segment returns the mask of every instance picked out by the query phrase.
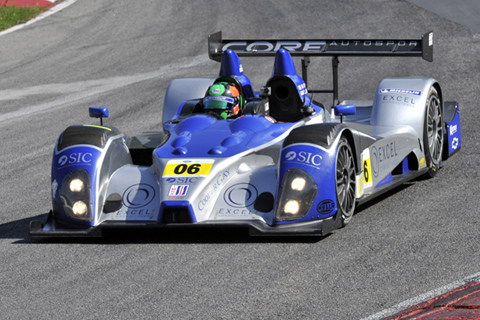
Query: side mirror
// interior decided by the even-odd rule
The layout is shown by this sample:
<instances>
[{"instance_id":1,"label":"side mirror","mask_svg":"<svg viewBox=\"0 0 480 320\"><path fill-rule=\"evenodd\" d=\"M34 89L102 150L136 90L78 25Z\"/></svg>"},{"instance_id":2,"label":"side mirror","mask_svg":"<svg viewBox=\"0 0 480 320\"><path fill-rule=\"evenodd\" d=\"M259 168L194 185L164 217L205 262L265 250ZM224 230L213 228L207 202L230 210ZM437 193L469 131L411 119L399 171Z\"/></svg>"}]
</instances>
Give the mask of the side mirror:
<instances>
[{"instance_id":1,"label":"side mirror","mask_svg":"<svg viewBox=\"0 0 480 320\"><path fill-rule=\"evenodd\" d=\"M107 118L109 116L109 112L108 107L90 107L89 110L89 116L93 118L100 118L100 124L103 125L103 118Z\"/></svg>"},{"instance_id":2,"label":"side mirror","mask_svg":"<svg viewBox=\"0 0 480 320\"><path fill-rule=\"evenodd\" d=\"M333 106L334 112L336 116L340 116L340 122L343 122L343 116L351 115L355 115L356 111L356 106L353 104L349 104L345 105L335 105Z\"/></svg>"}]
</instances>

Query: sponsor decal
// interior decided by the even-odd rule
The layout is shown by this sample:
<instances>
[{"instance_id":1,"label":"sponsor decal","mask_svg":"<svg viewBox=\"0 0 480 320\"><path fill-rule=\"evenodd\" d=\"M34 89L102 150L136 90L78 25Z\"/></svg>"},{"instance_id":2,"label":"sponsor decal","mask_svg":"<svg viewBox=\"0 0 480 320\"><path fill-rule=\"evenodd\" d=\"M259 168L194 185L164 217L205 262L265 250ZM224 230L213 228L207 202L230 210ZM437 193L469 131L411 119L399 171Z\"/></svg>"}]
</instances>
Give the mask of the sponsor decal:
<instances>
[{"instance_id":1,"label":"sponsor decal","mask_svg":"<svg viewBox=\"0 0 480 320\"><path fill-rule=\"evenodd\" d=\"M197 177L181 177L177 178L171 177L169 178L165 178L167 183L172 183L170 184L177 183L187 183L192 184L196 183L199 178Z\"/></svg>"},{"instance_id":2,"label":"sponsor decal","mask_svg":"<svg viewBox=\"0 0 480 320\"><path fill-rule=\"evenodd\" d=\"M389 95L384 95L382 100L383 100L384 103L396 104L400 104L412 107L414 107L415 103L415 101L413 97L405 96L401 95L397 95L387 94Z\"/></svg>"},{"instance_id":3,"label":"sponsor decal","mask_svg":"<svg viewBox=\"0 0 480 320\"><path fill-rule=\"evenodd\" d=\"M72 165L80 164L83 165L90 165L91 162L93 158L93 154L91 153L84 153L78 152L80 153L72 153L68 155L62 155L58 160L58 165L61 167Z\"/></svg>"},{"instance_id":4,"label":"sponsor decal","mask_svg":"<svg viewBox=\"0 0 480 320\"><path fill-rule=\"evenodd\" d=\"M292 40L275 41L277 40L261 40L257 41L232 41L227 43L222 47L222 51L229 49L236 51L257 52L275 52L282 48L290 52L298 52L319 51L323 52L336 51L363 50L386 51L390 51L394 48L399 51L406 50L411 50L410 47L419 47L420 45L419 41L387 40L385 41L379 40L300 40L296 41Z\"/></svg>"},{"instance_id":5,"label":"sponsor decal","mask_svg":"<svg viewBox=\"0 0 480 320\"><path fill-rule=\"evenodd\" d=\"M449 127L449 131L450 135L454 135L457 131L457 125L452 125Z\"/></svg>"},{"instance_id":6,"label":"sponsor decal","mask_svg":"<svg viewBox=\"0 0 480 320\"><path fill-rule=\"evenodd\" d=\"M298 92L299 90L300 95L302 95L302 96L308 93L308 91L307 91L305 83L302 84L297 86Z\"/></svg>"},{"instance_id":7,"label":"sponsor decal","mask_svg":"<svg viewBox=\"0 0 480 320\"><path fill-rule=\"evenodd\" d=\"M320 202L317 206L317 212L321 214L327 214L331 213L334 209L335 208L335 204L333 200L328 199Z\"/></svg>"},{"instance_id":8,"label":"sponsor decal","mask_svg":"<svg viewBox=\"0 0 480 320\"><path fill-rule=\"evenodd\" d=\"M425 166L425 159L426 158L422 157L419 162L420 166L421 167Z\"/></svg>"},{"instance_id":9,"label":"sponsor decal","mask_svg":"<svg viewBox=\"0 0 480 320\"><path fill-rule=\"evenodd\" d=\"M310 152L302 151L298 152L294 151L290 151L286 153L285 157L285 161L289 161L301 163L315 168L318 169L321 164L322 159L322 155L316 154Z\"/></svg>"},{"instance_id":10,"label":"sponsor decal","mask_svg":"<svg viewBox=\"0 0 480 320\"><path fill-rule=\"evenodd\" d=\"M122 202L126 207L136 209L144 207L148 205L155 197L155 189L150 185L141 183L129 187L124 193L122 197Z\"/></svg>"},{"instance_id":11,"label":"sponsor decal","mask_svg":"<svg viewBox=\"0 0 480 320\"><path fill-rule=\"evenodd\" d=\"M225 91L225 87L222 85L217 84L210 87L209 93L212 95L220 95L224 93Z\"/></svg>"},{"instance_id":12,"label":"sponsor decal","mask_svg":"<svg viewBox=\"0 0 480 320\"><path fill-rule=\"evenodd\" d=\"M119 210L115 218L117 218L115 219L122 218L139 219L146 220L144 219L149 219L149 220L153 219L154 215L154 209L148 208L140 208L142 209L137 209Z\"/></svg>"},{"instance_id":13,"label":"sponsor decal","mask_svg":"<svg viewBox=\"0 0 480 320\"><path fill-rule=\"evenodd\" d=\"M268 121L272 123L277 123L275 122L277 121L269 116L264 116L264 118L268 120Z\"/></svg>"},{"instance_id":14,"label":"sponsor decal","mask_svg":"<svg viewBox=\"0 0 480 320\"><path fill-rule=\"evenodd\" d=\"M385 162L389 161L389 160L398 156L398 154L396 150L396 144L393 140L393 142L387 143L383 145L378 146L378 149L375 145L371 148L372 154L372 160L373 158L372 167L373 174L376 178L377 177L379 173L380 165Z\"/></svg>"},{"instance_id":15,"label":"sponsor decal","mask_svg":"<svg viewBox=\"0 0 480 320\"><path fill-rule=\"evenodd\" d=\"M356 198L358 198L362 197L364 193L364 189L363 176L362 174L356 176L356 187L357 185L356 192Z\"/></svg>"},{"instance_id":16,"label":"sponsor decal","mask_svg":"<svg viewBox=\"0 0 480 320\"><path fill-rule=\"evenodd\" d=\"M126 208L119 210L115 218L116 219L127 219L146 220L150 220L154 218L155 214L155 210L152 206L148 206L154 199L156 194L155 189L150 185L142 183L128 187L123 194L122 199L123 204Z\"/></svg>"},{"instance_id":17,"label":"sponsor decal","mask_svg":"<svg viewBox=\"0 0 480 320\"><path fill-rule=\"evenodd\" d=\"M181 175L182 176L206 176L209 174L215 160L204 159L196 160L170 160L167 164L165 168L162 176L164 177L177 176Z\"/></svg>"},{"instance_id":18,"label":"sponsor decal","mask_svg":"<svg viewBox=\"0 0 480 320\"><path fill-rule=\"evenodd\" d=\"M253 219L257 218L257 216L255 212L251 212L251 211L247 209L231 208L219 208L215 216L215 219L227 218L240 219Z\"/></svg>"},{"instance_id":19,"label":"sponsor decal","mask_svg":"<svg viewBox=\"0 0 480 320\"><path fill-rule=\"evenodd\" d=\"M221 101L229 103L234 103L234 99L229 97L221 96L208 96L203 99L206 101Z\"/></svg>"},{"instance_id":20,"label":"sponsor decal","mask_svg":"<svg viewBox=\"0 0 480 320\"><path fill-rule=\"evenodd\" d=\"M381 89L380 92L380 94L391 93L395 93L410 94L419 96L421 95L421 91L416 90L398 89Z\"/></svg>"},{"instance_id":21,"label":"sponsor decal","mask_svg":"<svg viewBox=\"0 0 480 320\"><path fill-rule=\"evenodd\" d=\"M235 51L260 52L275 52L282 48L286 50L291 52L300 51L318 51L323 49L326 45L326 41L252 41L233 41L226 44L222 47L222 51L226 51L227 49L231 49Z\"/></svg>"},{"instance_id":22,"label":"sponsor decal","mask_svg":"<svg viewBox=\"0 0 480 320\"><path fill-rule=\"evenodd\" d=\"M58 189L58 183L54 178L54 181L52 183L52 198L55 198L56 193Z\"/></svg>"},{"instance_id":23,"label":"sponsor decal","mask_svg":"<svg viewBox=\"0 0 480 320\"><path fill-rule=\"evenodd\" d=\"M169 197L180 196L186 196L188 192L189 186L190 185L172 185L170 188L168 195Z\"/></svg>"},{"instance_id":24,"label":"sponsor decal","mask_svg":"<svg viewBox=\"0 0 480 320\"><path fill-rule=\"evenodd\" d=\"M252 205L255 201L258 195L258 191L254 185L247 183L239 183L228 188L224 195L224 199L227 204L232 207L239 208L243 208Z\"/></svg>"},{"instance_id":25,"label":"sponsor decal","mask_svg":"<svg viewBox=\"0 0 480 320\"><path fill-rule=\"evenodd\" d=\"M458 148L459 140L456 136L452 141L452 149L455 150Z\"/></svg>"},{"instance_id":26,"label":"sponsor decal","mask_svg":"<svg viewBox=\"0 0 480 320\"><path fill-rule=\"evenodd\" d=\"M213 181L214 181L213 185L211 185L203 197L198 203L197 207L200 211L204 210L206 205L208 204L212 197L215 193L226 181L226 180L230 175L230 169L226 170L217 176Z\"/></svg>"}]
</instances>

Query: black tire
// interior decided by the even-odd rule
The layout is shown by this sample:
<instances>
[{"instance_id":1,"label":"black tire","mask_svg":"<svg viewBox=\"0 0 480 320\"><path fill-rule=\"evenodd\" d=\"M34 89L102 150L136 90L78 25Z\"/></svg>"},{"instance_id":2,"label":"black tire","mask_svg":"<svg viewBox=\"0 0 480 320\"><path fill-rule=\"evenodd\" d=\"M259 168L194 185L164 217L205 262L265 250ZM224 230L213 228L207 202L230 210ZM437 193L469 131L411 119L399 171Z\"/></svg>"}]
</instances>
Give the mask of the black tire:
<instances>
[{"instance_id":1,"label":"black tire","mask_svg":"<svg viewBox=\"0 0 480 320\"><path fill-rule=\"evenodd\" d=\"M354 213L355 209L356 181L356 172L353 152L347 139L342 136L339 141L337 150L335 172L336 187L337 213L341 215L342 221L342 227L349 223Z\"/></svg>"},{"instance_id":2,"label":"black tire","mask_svg":"<svg viewBox=\"0 0 480 320\"><path fill-rule=\"evenodd\" d=\"M423 139L425 155L425 159L428 170L425 176L428 178L433 178L436 174L440 167L442 158L444 139L444 128L443 115L441 101L436 88L435 87L431 87L427 98L424 123L424 132Z\"/></svg>"}]
</instances>

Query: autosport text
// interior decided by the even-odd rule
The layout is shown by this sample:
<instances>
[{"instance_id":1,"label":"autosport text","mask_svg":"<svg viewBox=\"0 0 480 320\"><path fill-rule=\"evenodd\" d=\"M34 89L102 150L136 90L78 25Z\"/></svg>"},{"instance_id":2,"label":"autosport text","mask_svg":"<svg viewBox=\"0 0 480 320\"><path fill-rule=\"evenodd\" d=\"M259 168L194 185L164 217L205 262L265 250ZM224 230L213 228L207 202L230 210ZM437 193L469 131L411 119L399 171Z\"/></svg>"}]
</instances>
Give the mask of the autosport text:
<instances>
[{"instance_id":1,"label":"autosport text","mask_svg":"<svg viewBox=\"0 0 480 320\"><path fill-rule=\"evenodd\" d=\"M198 204L198 208L201 212L202 211L204 210L206 205L212 197L215 192L216 192L218 188L222 186L227 178L229 177L230 173L230 169L229 169L227 170L226 170L215 178L214 183L208 190L204 196L199 202Z\"/></svg>"},{"instance_id":2,"label":"autosport text","mask_svg":"<svg viewBox=\"0 0 480 320\"><path fill-rule=\"evenodd\" d=\"M347 39L342 41L332 41L328 43L329 47L333 46L354 47L369 47L373 46L378 47L391 47L395 46L400 47L415 47L420 44L416 41L396 41L392 40L388 41L376 40L378 41L364 40L366 41L356 40L348 41Z\"/></svg>"}]
</instances>

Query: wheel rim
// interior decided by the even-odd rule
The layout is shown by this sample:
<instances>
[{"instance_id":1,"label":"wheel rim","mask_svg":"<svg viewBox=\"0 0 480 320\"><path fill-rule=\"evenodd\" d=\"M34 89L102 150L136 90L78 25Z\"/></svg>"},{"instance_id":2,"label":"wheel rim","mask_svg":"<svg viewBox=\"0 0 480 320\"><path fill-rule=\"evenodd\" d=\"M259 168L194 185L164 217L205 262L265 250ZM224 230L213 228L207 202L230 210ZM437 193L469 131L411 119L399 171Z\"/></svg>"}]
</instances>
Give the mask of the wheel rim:
<instances>
[{"instance_id":1,"label":"wheel rim","mask_svg":"<svg viewBox=\"0 0 480 320\"><path fill-rule=\"evenodd\" d=\"M429 149L432 160L434 163L438 164L441 156L443 141L442 119L441 116L440 103L438 97L434 95L432 95L429 102L427 120L427 129Z\"/></svg>"},{"instance_id":2,"label":"wheel rim","mask_svg":"<svg viewBox=\"0 0 480 320\"><path fill-rule=\"evenodd\" d=\"M341 144L339 148L337 159L336 178L336 185L338 205L345 216L347 218L353 214L355 202L355 172L353 155L349 147L345 144Z\"/></svg>"}]
</instances>

